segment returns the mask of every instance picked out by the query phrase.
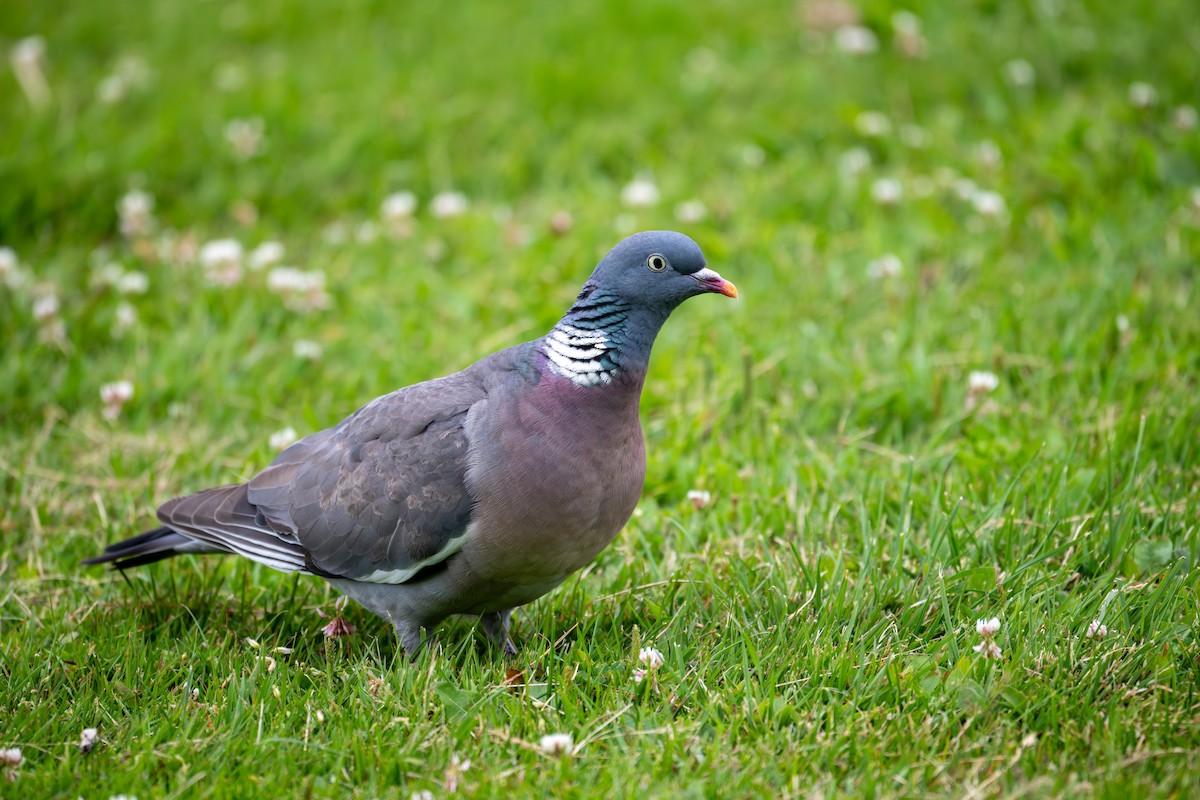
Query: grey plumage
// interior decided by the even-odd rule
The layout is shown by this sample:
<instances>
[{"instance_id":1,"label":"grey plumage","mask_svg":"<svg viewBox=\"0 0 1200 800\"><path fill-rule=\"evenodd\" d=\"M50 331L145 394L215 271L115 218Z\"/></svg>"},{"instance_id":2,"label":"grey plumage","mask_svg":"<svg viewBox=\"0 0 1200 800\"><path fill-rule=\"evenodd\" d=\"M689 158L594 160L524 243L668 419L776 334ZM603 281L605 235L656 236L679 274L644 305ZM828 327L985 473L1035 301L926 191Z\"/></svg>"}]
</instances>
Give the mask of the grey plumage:
<instances>
[{"instance_id":1,"label":"grey plumage","mask_svg":"<svg viewBox=\"0 0 1200 800\"><path fill-rule=\"evenodd\" d=\"M122 569L186 552L237 553L278 569L322 576L365 607L393 623L406 653L419 648L422 632L452 614L480 614L484 632L511 654L517 652L507 634L511 610L549 592L608 545L632 514L643 485L646 461L637 407L653 340L669 313L688 296L714 292L736 297L736 288L707 267L700 249L683 234L655 231L629 236L602 260L566 315L547 336L494 353L455 374L407 387L374 400L337 425L296 442L247 483L220 487L168 501L157 512L163 527L114 545L86 563L110 562Z\"/></svg>"}]
</instances>

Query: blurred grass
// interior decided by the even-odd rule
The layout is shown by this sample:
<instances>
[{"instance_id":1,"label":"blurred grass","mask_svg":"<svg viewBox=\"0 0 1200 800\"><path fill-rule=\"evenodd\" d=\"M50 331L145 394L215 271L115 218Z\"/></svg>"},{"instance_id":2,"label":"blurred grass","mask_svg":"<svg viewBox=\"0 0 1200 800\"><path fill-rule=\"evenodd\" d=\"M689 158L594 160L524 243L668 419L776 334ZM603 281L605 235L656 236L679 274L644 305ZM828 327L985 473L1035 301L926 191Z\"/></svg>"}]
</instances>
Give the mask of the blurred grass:
<instances>
[{"instance_id":1,"label":"blurred grass","mask_svg":"<svg viewBox=\"0 0 1200 800\"><path fill-rule=\"evenodd\" d=\"M1191 796L1200 766L1196 578L1200 336L1195 285L1200 232L1200 139L1194 122L1200 22L1186 2L907 4L920 21L925 57L905 58L891 3L858 7L880 50L848 55L810 24L814 9L786 3L396 4L361 2L10 4L0 8L0 50L41 34L50 103L33 109L11 70L0 79L0 241L15 252L23 279L0 283L0 649L5 677L0 746L23 748L6 790L36 796L241 796L253 792L402 797L424 790L485 796ZM284 426L311 433L386 390L451 371L550 328L601 254L628 231L683 228L743 292L738 304L699 300L681 309L660 338L642 408L651 460L645 499L623 536L576 581L518 613L523 687L505 687L506 664L458 620L413 665L396 658L390 630L353 609L359 637L323 643L315 610L333 602L327 587L245 563L181 560L116 579L77 568L78 560L151 524L153 506L173 495L248 476L271 460L268 435ZM231 288L210 285L195 257L162 254L224 237L284 243L287 264L325 273L330 307L305 314L287 308L256 271ZM122 236L117 204L134 187L153 195L155 227L148 236ZM411 190L421 205L401 235L379 216L385 196ZM262 120L259 152L240 158L227 137L230 120ZM114 423L102 418L101 385L128 378L136 392ZM975 618L999 616L1001 661L976 655ZM147 275L147 293L124 295L101 279L106 263ZM568 731L583 750L560 763L539 753L540 735ZM623 204L621 189L639 175L655 182L662 200L645 208ZM54 293L66 336L49 342L33 304ZM662 649L667 663L642 684L631 681L639 645ZM470 201L462 217L436 218L431 198L454 189ZM967 409L969 372L991 371L999 385ZM100 727L101 747L85 757L72 744L87 726ZM870 263L890 253L904 265L893 278L872 277ZM675 206L694 199L709 209L703 221L680 222ZM875 202L878 180L898 181L899 203ZM863 112L883 113L889 130L867 136ZM316 361L292 355L297 339L323 346ZM981 191L1003 199L1003 214L981 214ZM124 334L113 329L122 302L138 319ZM102 100L110 75L126 76L121 98ZM1013 83L1014 59L1032 68L1032 85ZM712 506L693 509L688 490L710 490ZM574 220L565 236L551 222L562 210ZM1106 639L1085 636L1094 619L1108 626Z\"/></svg>"}]
</instances>

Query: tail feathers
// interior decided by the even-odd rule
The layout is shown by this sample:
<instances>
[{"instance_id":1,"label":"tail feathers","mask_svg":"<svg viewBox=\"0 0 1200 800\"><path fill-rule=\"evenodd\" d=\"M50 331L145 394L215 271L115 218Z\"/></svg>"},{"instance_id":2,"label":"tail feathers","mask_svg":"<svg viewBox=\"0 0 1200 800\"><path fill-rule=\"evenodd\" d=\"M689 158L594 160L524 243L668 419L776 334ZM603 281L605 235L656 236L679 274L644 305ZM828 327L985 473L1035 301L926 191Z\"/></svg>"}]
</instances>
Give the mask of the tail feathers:
<instances>
[{"instance_id":1,"label":"tail feathers","mask_svg":"<svg viewBox=\"0 0 1200 800\"><path fill-rule=\"evenodd\" d=\"M113 569L121 570L155 562L183 553L226 552L214 546L196 541L167 527L163 526L109 546L100 555L84 560L81 564L88 565L111 563Z\"/></svg>"}]
</instances>

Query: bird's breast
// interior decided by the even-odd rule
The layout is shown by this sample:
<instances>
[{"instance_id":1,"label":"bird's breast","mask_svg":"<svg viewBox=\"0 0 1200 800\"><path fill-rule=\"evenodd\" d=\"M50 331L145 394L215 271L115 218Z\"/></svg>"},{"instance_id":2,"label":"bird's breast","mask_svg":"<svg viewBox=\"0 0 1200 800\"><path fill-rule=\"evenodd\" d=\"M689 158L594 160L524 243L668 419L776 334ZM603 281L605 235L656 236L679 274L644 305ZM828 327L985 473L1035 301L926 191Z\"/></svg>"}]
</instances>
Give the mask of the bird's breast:
<instances>
[{"instance_id":1,"label":"bird's breast","mask_svg":"<svg viewBox=\"0 0 1200 800\"><path fill-rule=\"evenodd\" d=\"M622 386L582 387L548 376L524 396L514 397L491 409L472 429L472 457L467 482L475 501L472 518L479 534L464 552L476 569L511 582L553 586L592 560L622 530L640 497L645 475L645 452L637 408L637 391L630 398Z\"/></svg>"}]
</instances>

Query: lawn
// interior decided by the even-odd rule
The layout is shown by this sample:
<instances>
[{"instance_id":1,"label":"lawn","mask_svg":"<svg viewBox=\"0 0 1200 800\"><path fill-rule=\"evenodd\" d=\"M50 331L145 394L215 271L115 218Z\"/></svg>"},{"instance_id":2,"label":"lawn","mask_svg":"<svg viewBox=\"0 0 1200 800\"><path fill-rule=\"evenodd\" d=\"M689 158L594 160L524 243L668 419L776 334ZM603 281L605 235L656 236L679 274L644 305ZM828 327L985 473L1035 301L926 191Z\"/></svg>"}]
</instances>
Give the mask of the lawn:
<instances>
[{"instance_id":1,"label":"lawn","mask_svg":"<svg viewBox=\"0 0 1200 800\"><path fill-rule=\"evenodd\" d=\"M114 2L4 3L0 14L0 550L0 795L7 797L691 797L1190 797L1200 790L1200 368L1200 16L1188 0L975 2L636 3ZM399 655L391 628L354 605L344 608L354 636L322 635L338 596L323 582L232 559L186 557L121 574L78 565L109 543L151 528L155 506L176 495L251 477L289 437L326 428L378 394L451 371L551 328L602 254L628 232L672 228L693 236L742 298L699 297L678 310L659 337L641 407L649 460L643 500L624 532L591 566L514 617L520 656L508 663L465 618L446 622L412 662Z\"/></svg>"}]
</instances>

